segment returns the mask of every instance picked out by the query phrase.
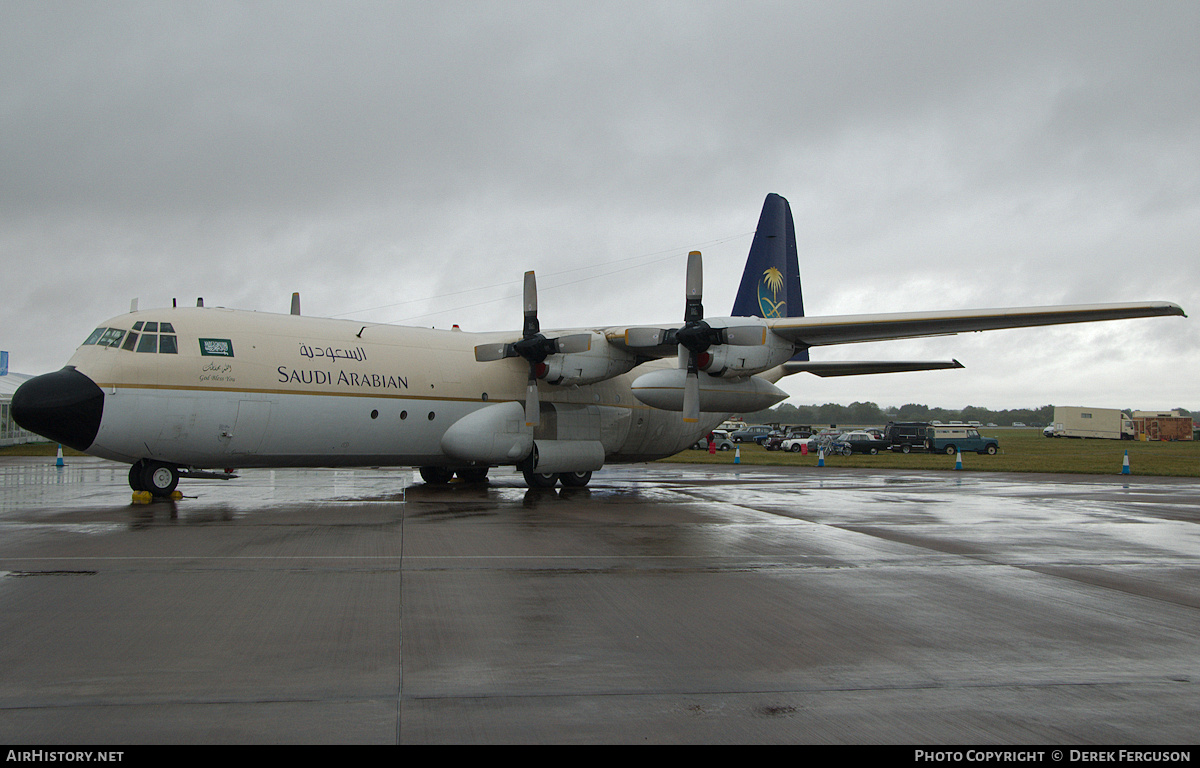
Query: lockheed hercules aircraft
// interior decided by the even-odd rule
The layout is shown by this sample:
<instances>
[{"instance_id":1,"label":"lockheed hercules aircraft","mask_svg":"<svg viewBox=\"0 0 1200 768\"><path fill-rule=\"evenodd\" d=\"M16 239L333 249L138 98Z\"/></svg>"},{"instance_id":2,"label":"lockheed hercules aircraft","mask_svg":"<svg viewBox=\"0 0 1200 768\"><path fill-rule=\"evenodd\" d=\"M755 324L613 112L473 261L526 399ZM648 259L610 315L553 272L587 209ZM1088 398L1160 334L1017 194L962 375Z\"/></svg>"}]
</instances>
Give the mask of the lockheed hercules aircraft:
<instances>
[{"instance_id":1,"label":"lockheed hercules aircraft","mask_svg":"<svg viewBox=\"0 0 1200 768\"><path fill-rule=\"evenodd\" d=\"M197 307L138 310L109 319L89 335L63 369L27 380L12 397L12 416L22 427L89 454L130 464L129 486L161 497L171 494L180 478L216 477L220 468L343 466L416 466L425 482L484 481L491 466L516 466L530 487L583 486L607 463L648 461L672 455L696 442L732 413L760 411L788 397L774 383L797 371L832 376L963 367L956 361L809 361L809 348L827 345L1092 321L1185 314L1175 303L1157 302L815 317L804 317L793 220L787 200L773 193L766 199L730 317L707 317L702 302L701 254L689 254L682 320L657 326L610 326L547 331L538 324L535 276L524 275L524 325L520 332L474 333L303 317L294 301L291 315Z\"/></svg>"}]
</instances>

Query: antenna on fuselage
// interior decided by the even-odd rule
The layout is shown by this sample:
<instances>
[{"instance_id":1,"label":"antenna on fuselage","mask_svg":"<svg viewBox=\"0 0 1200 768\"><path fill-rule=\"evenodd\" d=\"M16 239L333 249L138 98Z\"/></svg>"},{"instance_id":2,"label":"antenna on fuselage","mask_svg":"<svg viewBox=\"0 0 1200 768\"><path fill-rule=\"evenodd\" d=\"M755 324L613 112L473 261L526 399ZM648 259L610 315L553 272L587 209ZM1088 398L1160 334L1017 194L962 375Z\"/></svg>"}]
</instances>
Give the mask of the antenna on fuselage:
<instances>
[{"instance_id":1,"label":"antenna on fuselage","mask_svg":"<svg viewBox=\"0 0 1200 768\"><path fill-rule=\"evenodd\" d=\"M138 308L138 298L132 298L130 306L130 313L137 312Z\"/></svg>"},{"instance_id":2,"label":"antenna on fuselage","mask_svg":"<svg viewBox=\"0 0 1200 768\"><path fill-rule=\"evenodd\" d=\"M300 296L299 292L293 292L291 299L291 307L290 314L297 316L301 315L300 304Z\"/></svg>"}]
</instances>

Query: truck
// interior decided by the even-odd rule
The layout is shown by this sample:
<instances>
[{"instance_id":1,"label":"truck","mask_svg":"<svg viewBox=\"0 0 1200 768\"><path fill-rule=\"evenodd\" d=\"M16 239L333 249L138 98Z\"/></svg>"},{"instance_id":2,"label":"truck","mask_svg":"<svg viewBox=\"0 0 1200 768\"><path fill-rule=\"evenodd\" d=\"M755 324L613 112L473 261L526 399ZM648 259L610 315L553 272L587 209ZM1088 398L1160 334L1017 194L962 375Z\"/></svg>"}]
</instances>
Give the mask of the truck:
<instances>
[{"instance_id":1,"label":"truck","mask_svg":"<svg viewBox=\"0 0 1200 768\"><path fill-rule=\"evenodd\" d=\"M1118 439L1131 440L1136 438L1134 421L1129 414L1116 409L1064 406L1055 406L1052 430L1048 430L1048 436L1057 437Z\"/></svg>"},{"instance_id":2,"label":"truck","mask_svg":"<svg viewBox=\"0 0 1200 768\"><path fill-rule=\"evenodd\" d=\"M981 454L994 455L998 453L999 441L995 438L981 436L977 428L964 424L949 424L939 426L931 425L926 428L926 437L925 448L932 453L944 453L948 455L954 455L959 452L973 451Z\"/></svg>"},{"instance_id":3,"label":"truck","mask_svg":"<svg viewBox=\"0 0 1200 768\"><path fill-rule=\"evenodd\" d=\"M884 432L884 437L891 451L898 451L906 454L913 450L925 450L926 429L930 426L930 422L889 422Z\"/></svg>"}]
</instances>

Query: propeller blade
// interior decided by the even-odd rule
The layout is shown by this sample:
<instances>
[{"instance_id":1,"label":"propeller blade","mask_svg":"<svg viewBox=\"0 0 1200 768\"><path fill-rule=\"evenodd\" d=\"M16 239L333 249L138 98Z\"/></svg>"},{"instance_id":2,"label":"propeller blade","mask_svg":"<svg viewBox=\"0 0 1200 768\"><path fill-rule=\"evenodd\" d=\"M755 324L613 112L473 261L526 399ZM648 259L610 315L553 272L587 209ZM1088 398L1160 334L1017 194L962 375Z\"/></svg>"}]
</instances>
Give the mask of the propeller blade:
<instances>
[{"instance_id":1,"label":"propeller blade","mask_svg":"<svg viewBox=\"0 0 1200 768\"><path fill-rule=\"evenodd\" d=\"M683 422L688 423L695 423L699 421L700 415L700 407L699 379L698 374L690 365L685 382L683 406Z\"/></svg>"},{"instance_id":2,"label":"propeller blade","mask_svg":"<svg viewBox=\"0 0 1200 768\"><path fill-rule=\"evenodd\" d=\"M540 325L537 318L537 293L535 273L531 270L524 274L523 296L524 316L524 325L523 334L524 338L528 338L540 332Z\"/></svg>"},{"instance_id":3,"label":"propeller blade","mask_svg":"<svg viewBox=\"0 0 1200 768\"><path fill-rule=\"evenodd\" d=\"M531 365L530 376L528 382L525 408L526 422L526 426L538 426L540 417L540 405L537 385L535 375L535 366Z\"/></svg>"},{"instance_id":4,"label":"propeller blade","mask_svg":"<svg viewBox=\"0 0 1200 768\"><path fill-rule=\"evenodd\" d=\"M557 347L557 352L565 354L587 352L591 347L592 335L590 334L574 334L555 338L554 341Z\"/></svg>"},{"instance_id":5,"label":"propeller blade","mask_svg":"<svg viewBox=\"0 0 1200 768\"><path fill-rule=\"evenodd\" d=\"M723 343L735 346L758 346L766 344L768 328L764 325L752 325L748 326L730 327L723 329Z\"/></svg>"},{"instance_id":6,"label":"propeller blade","mask_svg":"<svg viewBox=\"0 0 1200 768\"><path fill-rule=\"evenodd\" d=\"M486 362L498 360L516 356L512 349L512 345L505 343L498 343L494 344L489 344L479 345L475 347L475 357L478 362Z\"/></svg>"},{"instance_id":7,"label":"propeller blade","mask_svg":"<svg viewBox=\"0 0 1200 768\"><path fill-rule=\"evenodd\" d=\"M689 252L686 276L686 298L684 323L693 322L703 319L702 295L703 291L703 269L701 253L697 251Z\"/></svg>"}]
</instances>

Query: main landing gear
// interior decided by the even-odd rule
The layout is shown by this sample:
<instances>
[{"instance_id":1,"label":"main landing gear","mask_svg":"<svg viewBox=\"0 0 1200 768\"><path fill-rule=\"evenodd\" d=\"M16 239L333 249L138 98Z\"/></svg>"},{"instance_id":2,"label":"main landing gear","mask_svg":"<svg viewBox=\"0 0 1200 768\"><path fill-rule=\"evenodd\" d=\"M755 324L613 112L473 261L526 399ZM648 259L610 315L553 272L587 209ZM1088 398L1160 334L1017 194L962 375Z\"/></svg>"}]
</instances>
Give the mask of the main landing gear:
<instances>
[{"instance_id":1,"label":"main landing gear","mask_svg":"<svg viewBox=\"0 0 1200 768\"><path fill-rule=\"evenodd\" d=\"M488 469L484 467L454 468L434 466L419 467L420 476L425 483L431 485L447 485L456 475L462 482L473 483L486 483ZM537 473L522 467L522 473L527 486L532 489L546 489L553 488L560 483L565 488L581 488L587 486L590 481L593 472Z\"/></svg>"},{"instance_id":2,"label":"main landing gear","mask_svg":"<svg viewBox=\"0 0 1200 768\"><path fill-rule=\"evenodd\" d=\"M552 488L560 482L564 488L582 488L588 484L592 475L592 471L580 472L546 473L538 473L523 467L522 472L527 486L531 489L545 489Z\"/></svg>"}]
</instances>

